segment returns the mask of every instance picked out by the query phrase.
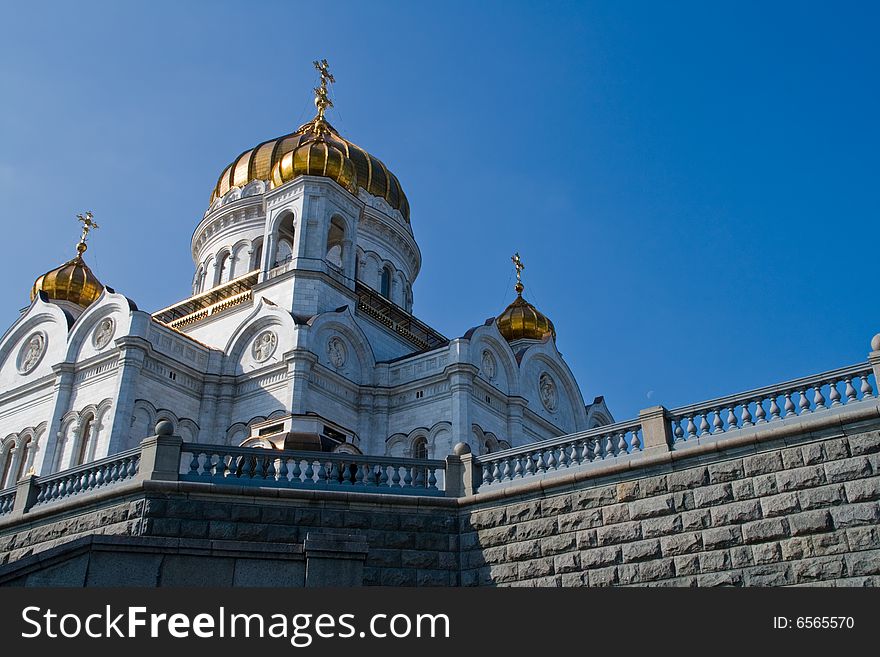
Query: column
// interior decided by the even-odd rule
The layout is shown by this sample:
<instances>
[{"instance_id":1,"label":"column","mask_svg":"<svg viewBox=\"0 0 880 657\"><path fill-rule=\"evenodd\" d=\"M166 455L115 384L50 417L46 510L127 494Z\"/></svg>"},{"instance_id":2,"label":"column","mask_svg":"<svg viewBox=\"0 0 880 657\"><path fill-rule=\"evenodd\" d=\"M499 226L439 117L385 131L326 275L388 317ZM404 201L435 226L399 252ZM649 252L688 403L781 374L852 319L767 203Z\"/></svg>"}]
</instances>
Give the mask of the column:
<instances>
[{"instance_id":1,"label":"column","mask_svg":"<svg viewBox=\"0 0 880 657\"><path fill-rule=\"evenodd\" d=\"M75 378L75 365L71 363L62 363L52 367L56 377L53 389L53 413L46 434L45 440L44 457L39 471L42 476L52 473L53 464L57 459L55 452L58 446L62 418L68 412Z\"/></svg>"},{"instance_id":2,"label":"column","mask_svg":"<svg viewBox=\"0 0 880 657\"><path fill-rule=\"evenodd\" d=\"M149 344L141 338L126 336L115 341L119 352L119 362L117 372L114 405L111 410L111 418L109 427L110 437L107 454L117 453L127 448L130 437L131 419L138 380L146 358L145 346ZM97 454L96 459L107 455L105 454Z\"/></svg>"}]
</instances>

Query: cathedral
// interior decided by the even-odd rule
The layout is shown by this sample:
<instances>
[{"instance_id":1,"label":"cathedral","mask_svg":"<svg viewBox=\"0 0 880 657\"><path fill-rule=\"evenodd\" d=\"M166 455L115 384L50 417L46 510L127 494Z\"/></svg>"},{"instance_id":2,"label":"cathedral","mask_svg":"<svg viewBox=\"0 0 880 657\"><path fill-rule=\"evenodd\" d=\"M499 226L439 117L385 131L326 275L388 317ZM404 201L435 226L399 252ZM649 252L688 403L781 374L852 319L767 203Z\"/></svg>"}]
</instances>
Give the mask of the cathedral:
<instances>
[{"instance_id":1,"label":"cathedral","mask_svg":"<svg viewBox=\"0 0 880 657\"><path fill-rule=\"evenodd\" d=\"M398 179L379 159L342 136L326 119L332 77L325 61L315 63L321 78L315 93L316 116L290 134L263 142L239 154L221 173L190 244L195 270L190 297L155 312L143 312L130 298L99 281L87 264L87 241L98 226L90 212L78 216L83 228L74 258L37 278L30 293L31 303L0 339L0 490L9 487L28 473L50 474L136 447L160 420L170 420L184 442L421 458L444 458L462 441L476 454L485 454L611 423L613 419L601 397L586 406L577 382L555 345L556 329L550 319L525 299L520 256L513 256L517 277L514 299L504 311L453 339L444 336L413 315L413 288L422 260L411 222L410 205Z\"/></svg>"}]
</instances>

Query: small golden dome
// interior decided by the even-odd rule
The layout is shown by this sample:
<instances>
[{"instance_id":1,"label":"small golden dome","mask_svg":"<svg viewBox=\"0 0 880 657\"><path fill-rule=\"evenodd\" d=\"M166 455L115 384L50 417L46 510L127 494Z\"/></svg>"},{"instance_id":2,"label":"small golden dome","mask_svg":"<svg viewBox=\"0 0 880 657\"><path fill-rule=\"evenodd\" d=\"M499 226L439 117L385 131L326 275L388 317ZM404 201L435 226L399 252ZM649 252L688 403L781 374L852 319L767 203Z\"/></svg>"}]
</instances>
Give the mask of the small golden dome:
<instances>
[{"instance_id":1,"label":"small golden dome","mask_svg":"<svg viewBox=\"0 0 880 657\"><path fill-rule=\"evenodd\" d=\"M78 253L76 257L57 268L50 271L37 278L30 293L30 300L34 300L40 291L45 292L49 299L64 300L86 307L95 301L105 288L83 260L82 255L86 248L85 243L81 242L77 247Z\"/></svg>"},{"instance_id":2,"label":"small golden dome","mask_svg":"<svg viewBox=\"0 0 880 657\"><path fill-rule=\"evenodd\" d=\"M344 152L320 136L312 141L304 143L283 155L273 166L270 173L270 188L278 187L302 175L322 176L332 179L352 194L357 194L358 180L355 165Z\"/></svg>"},{"instance_id":3,"label":"small golden dome","mask_svg":"<svg viewBox=\"0 0 880 657\"><path fill-rule=\"evenodd\" d=\"M521 289L517 290L517 297L496 319L496 324L503 337L509 342L520 339L526 339L543 340L549 333L555 341L556 332L552 321L521 296Z\"/></svg>"}]
</instances>

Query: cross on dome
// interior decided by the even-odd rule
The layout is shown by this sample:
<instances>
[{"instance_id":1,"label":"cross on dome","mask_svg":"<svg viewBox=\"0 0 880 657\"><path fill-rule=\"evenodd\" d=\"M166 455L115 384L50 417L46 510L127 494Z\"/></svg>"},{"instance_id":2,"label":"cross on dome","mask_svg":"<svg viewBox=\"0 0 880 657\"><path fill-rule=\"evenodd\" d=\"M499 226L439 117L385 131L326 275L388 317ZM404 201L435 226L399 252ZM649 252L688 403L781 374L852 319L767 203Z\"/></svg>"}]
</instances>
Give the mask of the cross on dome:
<instances>
[{"instance_id":1,"label":"cross on dome","mask_svg":"<svg viewBox=\"0 0 880 657\"><path fill-rule=\"evenodd\" d=\"M86 241L91 230L97 229L100 227L93 219L93 215L91 211L87 211L83 214L78 214L77 218L82 224L82 232L80 240L77 246L77 250L80 255L87 249Z\"/></svg>"}]
</instances>

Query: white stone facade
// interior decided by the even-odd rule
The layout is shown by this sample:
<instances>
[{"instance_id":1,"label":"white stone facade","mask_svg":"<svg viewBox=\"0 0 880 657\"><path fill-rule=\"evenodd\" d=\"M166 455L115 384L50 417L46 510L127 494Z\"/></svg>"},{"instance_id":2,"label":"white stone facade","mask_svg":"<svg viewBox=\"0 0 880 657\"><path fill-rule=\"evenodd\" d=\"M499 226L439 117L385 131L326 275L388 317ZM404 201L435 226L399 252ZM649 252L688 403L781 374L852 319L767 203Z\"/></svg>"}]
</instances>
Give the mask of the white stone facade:
<instances>
[{"instance_id":1,"label":"white stone facade","mask_svg":"<svg viewBox=\"0 0 880 657\"><path fill-rule=\"evenodd\" d=\"M475 453L484 453L581 430L613 421L601 399L587 408L574 377L550 338L507 342L491 320L450 341L412 317L412 287L422 260L409 224L383 200L361 191L357 198L327 178L301 176L274 190L260 180L232 190L214 203L193 233L194 297L151 315L108 287L87 309L40 294L0 340L0 490L30 471L46 474L135 447L159 419L170 419L185 441L241 445L256 422L287 415L318 416L345 430L348 450L379 455L445 457L457 442L467 442Z\"/></svg>"}]
</instances>

